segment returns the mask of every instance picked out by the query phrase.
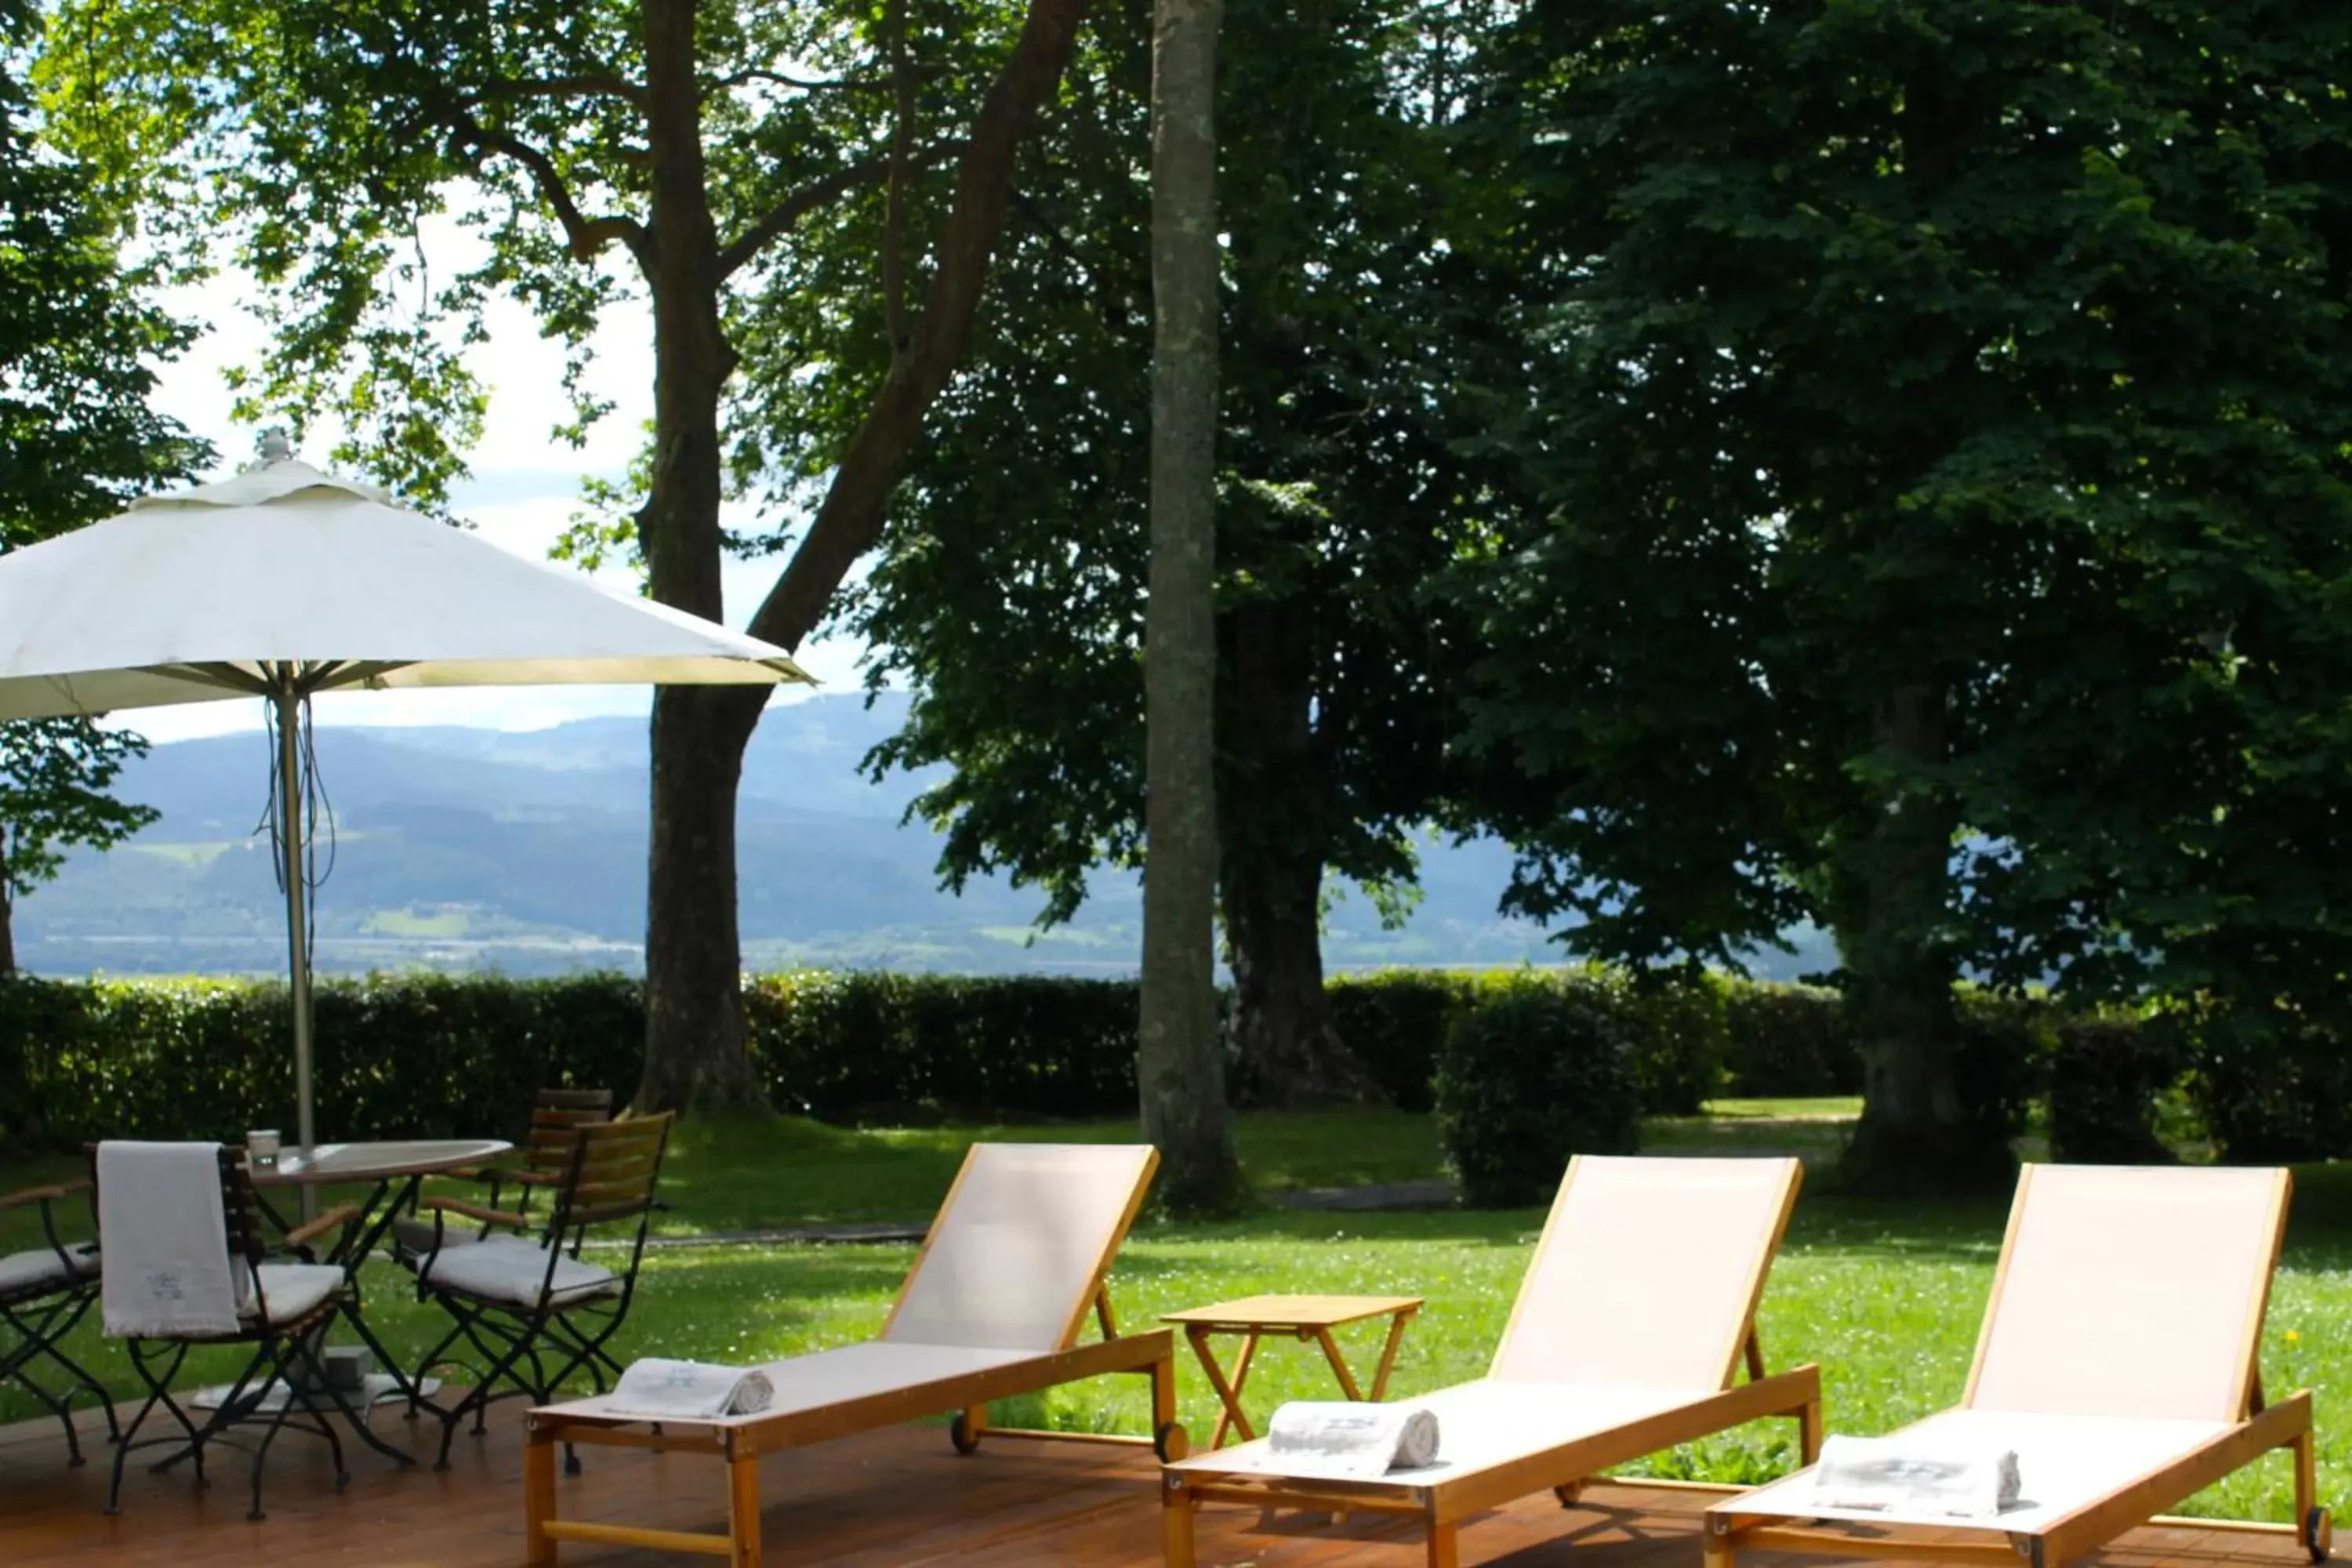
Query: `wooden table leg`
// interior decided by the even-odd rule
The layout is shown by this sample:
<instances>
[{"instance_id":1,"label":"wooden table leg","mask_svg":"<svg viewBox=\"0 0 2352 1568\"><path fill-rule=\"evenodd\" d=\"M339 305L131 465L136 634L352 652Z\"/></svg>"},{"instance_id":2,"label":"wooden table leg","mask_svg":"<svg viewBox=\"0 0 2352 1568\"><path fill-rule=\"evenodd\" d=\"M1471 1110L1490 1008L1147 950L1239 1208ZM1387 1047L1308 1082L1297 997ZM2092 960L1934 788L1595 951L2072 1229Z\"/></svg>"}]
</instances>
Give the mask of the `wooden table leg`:
<instances>
[{"instance_id":1,"label":"wooden table leg","mask_svg":"<svg viewBox=\"0 0 2352 1568\"><path fill-rule=\"evenodd\" d=\"M1255 1435L1239 1402L1259 1337L1255 1331L1248 1333L1233 1379L1229 1382L1209 1345L1209 1330L1198 1325L1187 1325L1187 1336L1223 1407L1209 1447L1212 1451L1223 1446L1229 1427L1239 1431L1243 1441L1253 1439Z\"/></svg>"},{"instance_id":2,"label":"wooden table leg","mask_svg":"<svg viewBox=\"0 0 2352 1568\"><path fill-rule=\"evenodd\" d=\"M1407 1324L1416 1310L1408 1308L1394 1314L1370 1394L1371 1402L1380 1402L1384 1399L1387 1387Z\"/></svg>"},{"instance_id":3,"label":"wooden table leg","mask_svg":"<svg viewBox=\"0 0 2352 1568\"><path fill-rule=\"evenodd\" d=\"M527 1437L523 1465L523 1477L526 1510L526 1563L532 1568L553 1568L557 1562L556 1543L546 1534L545 1526L555 1515L555 1445L551 1436L533 1430Z\"/></svg>"},{"instance_id":4,"label":"wooden table leg","mask_svg":"<svg viewBox=\"0 0 2352 1568\"><path fill-rule=\"evenodd\" d=\"M1324 1327L1314 1331L1345 1395L1350 1401L1362 1402L1364 1396L1340 1354L1328 1329Z\"/></svg>"}]
</instances>

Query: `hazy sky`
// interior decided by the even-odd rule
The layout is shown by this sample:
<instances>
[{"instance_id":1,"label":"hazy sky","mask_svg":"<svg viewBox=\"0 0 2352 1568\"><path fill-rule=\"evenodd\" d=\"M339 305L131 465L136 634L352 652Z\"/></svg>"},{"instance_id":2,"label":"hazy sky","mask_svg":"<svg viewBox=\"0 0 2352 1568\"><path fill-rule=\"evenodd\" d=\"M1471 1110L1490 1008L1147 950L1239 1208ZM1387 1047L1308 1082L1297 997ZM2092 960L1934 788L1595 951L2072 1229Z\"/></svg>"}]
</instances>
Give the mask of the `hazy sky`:
<instances>
[{"instance_id":1,"label":"hazy sky","mask_svg":"<svg viewBox=\"0 0 2352 1568\"><path fill-rule=\"evenodd\" d=\"M618 478L632 456L634 435L650 416L652 371L649 320L639 308L616 307L599 342L592 389L616 405L589 449L580 452L550 438L549 431L567 412L561 389L561 350L540 337L533 319L518 306L502 306L493 311L489 342L474 350L474 367L492 393L483 441L472 455L473 476L453 490L453 509L493 542L522 554L543 557L573 512L583 475ZM163 370L157 405L218 448L224 474L251 460L256 432L230 422L223 371L253 359L261 334L242 305L250 280L227 276L166 299L167 309L211 329L188 355ZM584 716L646 712L647 689L635 687L550 687L327 695L316 703L321 724L455 724L509 730L539 728ZM243 700L122 712L120 721L159 742L261 728L261 704ZM782 558L730 563L722 569L727 621L741 627L781 568ZM835 641L804 647L798 658L832 693L857 689L856 645ZM322 466L332 437L309 439L298 456ZM777 700L797 700L808 689L787 688ZM626 584L628 574L610 569L606 580Z\"/></svg>"}]
</instances>

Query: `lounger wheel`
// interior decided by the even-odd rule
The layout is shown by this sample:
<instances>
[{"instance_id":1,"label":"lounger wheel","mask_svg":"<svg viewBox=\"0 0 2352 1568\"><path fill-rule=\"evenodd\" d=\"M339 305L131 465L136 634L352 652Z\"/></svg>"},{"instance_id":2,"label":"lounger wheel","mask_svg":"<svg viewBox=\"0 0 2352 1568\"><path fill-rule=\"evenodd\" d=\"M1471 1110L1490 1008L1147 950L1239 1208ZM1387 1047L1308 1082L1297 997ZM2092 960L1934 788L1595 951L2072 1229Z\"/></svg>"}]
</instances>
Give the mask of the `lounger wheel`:
<instances>
[{"instance_id":1,"label":"lounger wheel","mask_svg":"<svg viewBox=\"0 0 2352 1568\"><path fill-rule=\"evenodd\" d=\"M980 1445L980 1436L972 1428L967 1413L959 1412L954 1417L950 1428L950 1439L957 1452L963 1455L975 1453Z\"/></svg>"},{"instance_id":2,"label":"lounger wheel","mask_svg":"<svg viewBox=\"0 0 2352 1568\"><path fill-rule=\"evenodd\" d=\"M2323 1563L2328 1560L2332 1542L2332 1520L2328 1510L2324 1507L2313 1507L2305 1515L2303 1531L2303 1543L2313 1563Z\"/></svg>"},{"instance_id":3,"label":"lounger wheel","mask_svg":"<svg viewBox=\"0 0 2352 1568\"><path fill-rule=\"evenodd\" d=\"M1187 1458L1189 1451L1189 1436L1181 1423L1171 1422L1160 1425L1155 1431L1152 1441L1154 1453L1160 1462L1169 1463Z\"/></svg>"}]
</instances>

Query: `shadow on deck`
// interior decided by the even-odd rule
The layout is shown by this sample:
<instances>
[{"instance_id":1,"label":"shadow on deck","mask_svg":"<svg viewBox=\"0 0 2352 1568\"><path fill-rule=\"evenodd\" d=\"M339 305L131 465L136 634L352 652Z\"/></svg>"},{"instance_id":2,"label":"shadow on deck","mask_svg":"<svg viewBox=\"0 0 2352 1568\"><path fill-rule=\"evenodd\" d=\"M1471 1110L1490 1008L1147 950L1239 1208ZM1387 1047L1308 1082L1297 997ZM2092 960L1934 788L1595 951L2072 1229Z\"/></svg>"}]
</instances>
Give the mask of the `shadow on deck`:
<instances>
[{"instance_id":1,"label":"shadow on deck","mask_svg":"<svg viewBox=\"0 0 2352 1568\"><path fill-rule=\"evenodd\" d=\"M337 1495L321 1443L289 1434L272 1453L266 1482L267 1521L247 1521L248 1464L241 1452L219 1453L208 1489L196 1490L184 1469L161 1478L133 1467L120 1518L103 1516L109 1451L97 1433L86 1468L68 1469L58 1428L46 1421L0 1428L0 1565L201 1568L297 1563L306 1568L513 1568L523 1562L520 1405L499 1406L484 1438L460 1437L449 1473L395 1469L373 1453L353 1453L352 1486ZM1149 1454L1132 1449L998 1441L970 1458L953 1455L944 1428L904 1427L772 1457L762 1467L766 1562L775 1568L879 1568L935 1563L1154 1568L1160 1563L1157 1484ZM1464 1563L1537 1568L1699 1568L1698 1512L1715 1494L1631 1485L1594 1487L1573 1512L1542 1495L1474 1521L1460 1536ZM1200 1514L1201 1568L1421 1568L1419 1538L1398 1523L1210 1506ZM680 1530L724 1530L724 1468L696 1456L586 1451L587 1473L558 1481L564 1516ZM2114 1568L2284 1568L2305 1561L2290 1542L2179 1527L2137 1531L2102 1560ZM568 1567L693 1563L693 1558L566 1543L561 1560ZM431 1455L429 1421L411 1428L387 1410L377 1430ZM1792 1568L1797 1560L1744 1553L1742 1568Z\"/></svg>"}]
</instances>

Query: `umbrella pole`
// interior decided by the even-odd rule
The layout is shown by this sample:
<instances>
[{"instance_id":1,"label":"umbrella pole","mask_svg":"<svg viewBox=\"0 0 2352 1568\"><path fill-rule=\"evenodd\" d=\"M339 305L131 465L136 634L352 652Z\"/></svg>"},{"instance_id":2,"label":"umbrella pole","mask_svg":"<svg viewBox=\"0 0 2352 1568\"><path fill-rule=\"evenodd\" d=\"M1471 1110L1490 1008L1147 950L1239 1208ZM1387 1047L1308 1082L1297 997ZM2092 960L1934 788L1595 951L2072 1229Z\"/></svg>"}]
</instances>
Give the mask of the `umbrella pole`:
<instances>
[{"instance_id":1,"label":"umbrella pole","mask_svg":"<svg viewBox=\"0 0 2352 1568\"><path fill-rule=\"evenodd\" d=\"M294 672L290 667L281 671L270 699L277 710L280 868L287 901L290 990L296 1074L298 1142L305 1163L312 1156L315 1141L313 1090L311 977L308 939L300 803L299 699L294 689ZM305 1182L299 1190L305 1221L316 1216L318 1199L315 1187Z\"/></svg>"}]
</instances>

